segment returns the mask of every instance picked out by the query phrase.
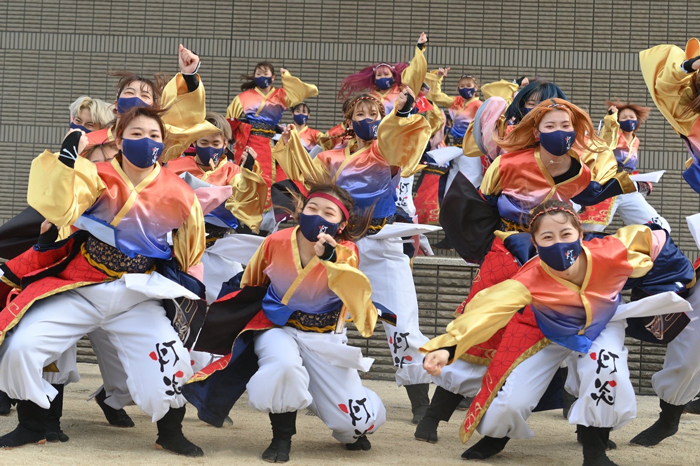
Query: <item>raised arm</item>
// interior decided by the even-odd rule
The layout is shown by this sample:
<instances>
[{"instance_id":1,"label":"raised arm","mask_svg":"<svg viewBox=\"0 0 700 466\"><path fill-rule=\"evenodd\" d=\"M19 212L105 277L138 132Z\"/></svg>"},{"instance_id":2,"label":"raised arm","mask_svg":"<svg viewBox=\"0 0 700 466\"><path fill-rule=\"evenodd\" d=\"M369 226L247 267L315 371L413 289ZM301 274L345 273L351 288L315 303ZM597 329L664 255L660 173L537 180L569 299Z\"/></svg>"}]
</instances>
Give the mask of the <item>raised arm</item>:
<instances>
[{"instance_id":1,"label":"raised arm","mask_svg":"<svg viewBox=\"0 0 700 466\"><path fill-rule=\"evenodd\" d=\"M618 166L613 151L607 146L600 152L585 151L581 157L580 161L588 166L591 171L591 181L584 191L572 198L573 201L584 206L594 205L604 200L617 195L635 192L637 188L634 182L629 178L629 174L624 171L618 172Z\"/></svg>"},{"instance_id":2,"label":"raised arm","mask_svg":"<svg viewBox=\"0 0 700 466\"><path fill-rule=\"evenodd\" d=\"M432 72L426 74L425 81L430 87L430 91L428 95L428 99L440 105L448 108L453 105L456 98L443 93L442 88L443 77L449 72L449 68L439 68L441 69L430 71Z\"/></svg>"},{"instance_id":3,"label":"raised arm","mask_svg":"<svg viewBox=\"0 0 700 466\"><path fill-rule=\"evenodd\" d=\"M377 131L377 140L373 143L373 147L387 162L390 166L411 170L416 167L431 136L431 127L427 120L418 114L408 115L405 111L406 102L413 99L406 91L399 95L393 111L382 120Z\"/></svg>"},{"instance_id":4,"label":"raised arm","mask_svg":"<svg viewBox=\"0 0 700 466\"><path fill-rule=\"evenodd\" d=\"M286 94L285 100L288 107L291 107L300 103L307 99L318 95L318 89L316 85L305 83L298 78L293 76L286 70L282 68L281 72L282 78L282 86Z\"/></svg>"},{"instance_id":5,"label":"raised arm","mask_svg":"<svg viewBox=\"0 0 700 466\"><path fill-rule=\"evenodd\" d=\"M322 159L317 156L314 160L305 149L297 132L292 125L288 125L284 130L282 136L273 149L272 154L274 158L280 165L289 178L294 181L307 183L311 181L320 181L326 178L328 173L328 168L322 163Z\"/></svg>"},{"instance_id":6,"label":"raised arm","mask_svg":"<svg viewBox=\"0 0 700 466\"><path fill-rule=\"evenodd\" d=\"M414 52L414 56L407 68L402 71L401 76L401 80L402 84L410 87L414 94L418 95L426 77L427 69L427 62L425 58L425 48L427 47L428 37L422 32Z\"/></svg>"}]
</instances>

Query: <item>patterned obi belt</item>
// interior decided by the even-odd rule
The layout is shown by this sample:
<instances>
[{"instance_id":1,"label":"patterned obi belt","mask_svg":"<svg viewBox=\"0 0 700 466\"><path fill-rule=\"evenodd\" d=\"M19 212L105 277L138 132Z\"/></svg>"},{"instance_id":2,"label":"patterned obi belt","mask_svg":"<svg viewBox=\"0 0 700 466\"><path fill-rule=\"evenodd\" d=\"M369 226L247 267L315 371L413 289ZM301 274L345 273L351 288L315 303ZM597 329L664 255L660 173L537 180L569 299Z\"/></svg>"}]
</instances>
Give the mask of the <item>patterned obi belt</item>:
<instances>
[{"instance_id":1,"label":"patterned obi belt","mask_svg":"<svg viewBox=\"0 0 700 466\"><path fill-rule=\"evenodd\" d=\"M257 122L253 123L250 123L251 127L251 135L255 135L271 139L274 137L277 132L276 130L276 126Z\"/></svg>"},{"instance_id":2,"label":"patterned obi belt","mask_svg":"<svg viewBox=\"0 0 700 466\"><path fill-rule=\"evenodd\" d=\"M527 226L523 224L518 222L514 222L501 216L501 220L499 230L504 231L508 231L527 232Z\"/></svg>"},{"instance_id":3,"label":"patterned obi belt","mask_svg":"<svg viewBox=\"0 0 700 466\"><path fill-rule=\"evenodd\" d=\"M336 330L340 317L341 308L331 311L325 313L313 314L306 313L302 311L294 311L291 315L286 325L296 328L301 331L323 333L330 333Z\"/></svg>"},{"instance_id":4,"label":"patterned obi belt","mask_svg":"<svg viewBox=\"0 0 700 466\"><path fill-rule=\"evenodd\" d=\"M155 268L155 259L140 255L133 258L126 255L113 246L109 245L90 235L87 240L81 247L81 251L83 255L90 264L97 269L112 277L118 278L127 273L151 273Z\"/></svg>"},{"instance_id":5,"label":"patterned obi belt","mask_svg":"<svg viewBox=\"0 0 700 466\"><path fill-rule=\"evenodd\" d=\"M222 238L232 231L232 229L226 228L211 224L205 222L206 240L206 248L212 247L217 240Z\"/></svg>"},{"instance_id":6,"label":"patterned obi belt","mask_svg":"<svg viewBox=\"0 0 700 466\"><path fill-rule=\"evenodd\" d=\"M455 137L453 139L453 146L462 148L463 146L463 138L459 138Z\"/></svg>"},{"instance_id":7,"label":"patterned obi belt","mask_svg":"<svg viewBox=\"0 0 700 466\"><path fill-rule=\"evenodd\" d=\"M388 217L376 218L371 219L369 227L367 231L366 236L371 236L378 233L385 225L393 223L395 219L396 215L392 215Z\"/></svg>"}]
</instances>

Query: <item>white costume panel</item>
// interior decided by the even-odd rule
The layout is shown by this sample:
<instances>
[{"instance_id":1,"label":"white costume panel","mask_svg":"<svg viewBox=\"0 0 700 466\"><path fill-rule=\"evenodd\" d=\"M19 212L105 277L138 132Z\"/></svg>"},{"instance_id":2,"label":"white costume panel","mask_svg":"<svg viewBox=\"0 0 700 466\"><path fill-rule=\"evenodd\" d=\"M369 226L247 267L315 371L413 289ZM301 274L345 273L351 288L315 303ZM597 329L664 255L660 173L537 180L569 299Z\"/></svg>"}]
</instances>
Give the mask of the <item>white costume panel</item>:
<instances>
[{"instance_id":1,"label":"white costume panel","mask_svg":"<svg viewBox=\"0 0 700 466\"><path fill-rule=\"evenodd\" d=\"M487 370L488 366L471 363L457 358L453 363L443 368L439 376L432 376L432 382L438 386L452 393L461 395L465 397L475 397L481 388L482 384L482 380Z\"/></svg>"}]
</instances>

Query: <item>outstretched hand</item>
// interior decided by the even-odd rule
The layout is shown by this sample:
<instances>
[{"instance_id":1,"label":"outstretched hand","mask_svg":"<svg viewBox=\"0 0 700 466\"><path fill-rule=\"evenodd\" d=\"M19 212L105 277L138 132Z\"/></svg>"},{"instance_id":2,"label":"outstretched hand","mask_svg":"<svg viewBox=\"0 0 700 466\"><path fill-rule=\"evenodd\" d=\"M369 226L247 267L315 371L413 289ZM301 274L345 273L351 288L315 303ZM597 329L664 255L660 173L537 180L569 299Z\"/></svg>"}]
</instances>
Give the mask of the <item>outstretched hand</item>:
<instances>
[{"instance_id":1,"label":"outstretched hand","mask_svg":"<svg viewBox=\"0 0 700 466\"><path fill-rule=\"evenodd\" d=\"M192 74L197 71L200 60L199 56L195 54L181 44L179 46L178 59L180 71L185 74Z\"/></svg>"},{"instance_id":2,"label":"outstretched hand","mask_svg":"<svg viewBox=\"0 0 700 466\"><path fill-rule=\"evenodd\" d=\"M434 376L439 376L442 370L447 364L449 360L449 351L442 349L440 349L427 354L424 359L423 366L427 373Z\"/></svg>"}]
</instances>

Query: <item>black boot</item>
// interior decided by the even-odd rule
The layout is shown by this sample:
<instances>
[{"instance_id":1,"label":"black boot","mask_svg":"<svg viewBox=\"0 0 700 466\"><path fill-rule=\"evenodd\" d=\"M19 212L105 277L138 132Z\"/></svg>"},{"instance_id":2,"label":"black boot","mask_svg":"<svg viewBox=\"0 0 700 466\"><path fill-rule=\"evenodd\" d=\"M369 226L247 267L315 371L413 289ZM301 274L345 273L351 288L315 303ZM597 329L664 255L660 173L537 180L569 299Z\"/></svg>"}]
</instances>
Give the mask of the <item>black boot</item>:
<instances>
[{"instance_id":1,"label":"black boot","mask_svg":"<svg viewBox=\"0 0 700 466\"><path fill-rule=\"evenodd\" d=\"M700 414L700 398L696 398L696 399L686 404L684 410L685 413L694 414Z\"/></svg>"},{"instance_id":2,"label":"black boot","mask_svg":"<svg viewBox=\"0 0 700 466\"><path fill-rule=\"evenodd\" d=\"M273 434L273 438L270 445L262 454L262 459L267 462L276 463L288 462L291 448L291 438L296 432L296 419L297 411L284 413L270 413L269 416L271 422Z\"/></svg>"},{"instance_id":3,"label":"black boot","mask_svg":"<svg viewBox=\"0 0 700 466\"><path fill-rule=\"evenodd\" d=\"M685 408L685 405L672 405L660 399L661 412L658 420L650 427L640 433L631 440L630 443L648 447L656 445L666 438L674 435L678 430L680 418Z\"/></svg>"},{"instance_id":4,"label":"black boot","mask_svg":"<svg viewBox=\"0 0 700 466\"><path fill-rule=\"evenodd\" d=\"M464 397L464 398L459 404L456 409L458 411L467 411L470 407L471 403L473 402L474 398L470 397Z\"/></svg>"},{"instance_id":5,"label":"black boot","mask_svg":"<svg viewBox=\"0 0 700 466\"><path fill-rule=\"evenodd\" d=\"M437 429L440 421L448 421L458 406L465 398L461 395L450 392L439 386L436 389L429 406L424 416L420 421L417 426L414 436L417 440L435 444L438 440Z\"/></svg>"},{"instance_id":6,"label":"black boot","mask_svg":"<svg viewBox=\"0 0 700 466\"><path fill-rule=\"evenodd\" d=\"M601 437L606 445L606 451L614 450L618 448L615 442L609 438L609 432L611 431L607 430L601 433ZM579 444L583 444L581 437L581 432L577 427L576 431L577 437L577 441Z\"/></svg>"},{"instance_id":7,"label":"black boot","mask_svg":"<svg viewBox=\"0 0 700 466\"><path fill-rule=\"evenodd\" d=\"M352 451L369 451L371 448L371 444L369 440L366 435L361 435L357 440L357 441L351 444L346 444L346 449Z\"/></svg>"},{"instance_id":8,"label":"black boot","mask_svg":"<svg viewBox=\"0 0 700 466\"><path fill-rule=\"evenodd\" d=\"M0 415L8 415L10 412L12 404L13 404L11 398L4 392L0 391Z\"/></svg>"},{"instance_id":9,"label":"black boot","mask_svg":"<svg viewBox=\"0 0 700 466\"><path fill-rule=\"evenodd\" d=\"M200 457L204 455L202 449L187 439L182 432L182 420L184 419L186 408L184 406L180 408L170 408L163 418L157 421L158 435L156 442L156 448L166 450L178 454L190 457Z\"/></svg>"},{"instance_id":10,"label":"black boot","mask_svg":"<svg viewBox=\"0 0 700 466\"><path fill-rule=\"evenodd\" d=\"M94 398L97 403L102 410L106 419L112 426L128 428L136 426L133 421L123 408L118 410L106 404L105 400L107 395L105 389L103 388Z\"/></svg>"},{"instance_id":11,"label":"black boot","mask_svg":"<svg viewBox=\"0 0 700 466\"><path fill-rule=\"evenodd\" d=\"M19 424L16 429L0 438L0 448L10 448L22 446L28 444L42 444L46 442L45 437L45 427L48 410L42 408L30 401L21 400L17 402L17 412Z\"/></svg>"},{"instance_id":12,"label":"black boot","mask_svg":"<svg viewBox=\"0 0 700 466\"><path fill-rule=\"evenodd\" d=\"M52 402L48 411L46 420L45 437L47 442L67 442L70 438L62 431L60 421L62 416L62 412L64 393L64 384L52 384L58 393Z\"/></svg>"},{"instance_id":13,"label":"black boot","mask_svg":"<svg viewBox=\"0 0 700 466\"><path fill-rule=\"evenodd\" d=\"M474 445L465 451L461 456L463 459L470 460L483 460L495 455L503 450L510 438L508 437L496 438L485 436Z\"/></svg>"},{"instance_id":14,"label":"black boot","mask_svg":"<svg viewBox=\"0 0 700 466\"><path fill-rule=\"evenodd\" d=\"M614 462L607 457L606 453L607 445L607 441L609 437L610 428L601 428L578 425L577 428L578 438L583 447L583 458L584 456L583 466L618 466Z\"/></svg>"},{"instance_id":15,"label":"black boot","mask_svg":"<svg viewBox=\"0 0 700 466\"><path fill-rule=\"evenodd\" d=\"M430 403L429 392L429 384L427 383L421 384L407 385L405 386L411 405L413 417L411 422L414 424L418 424L425 414Z\"/></svg>"}]
</instances>

